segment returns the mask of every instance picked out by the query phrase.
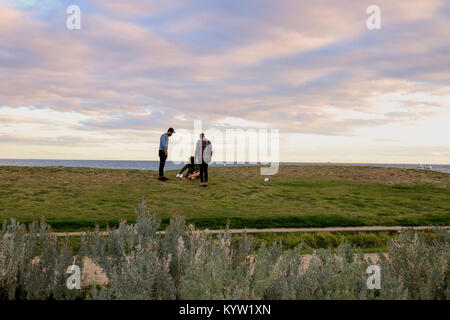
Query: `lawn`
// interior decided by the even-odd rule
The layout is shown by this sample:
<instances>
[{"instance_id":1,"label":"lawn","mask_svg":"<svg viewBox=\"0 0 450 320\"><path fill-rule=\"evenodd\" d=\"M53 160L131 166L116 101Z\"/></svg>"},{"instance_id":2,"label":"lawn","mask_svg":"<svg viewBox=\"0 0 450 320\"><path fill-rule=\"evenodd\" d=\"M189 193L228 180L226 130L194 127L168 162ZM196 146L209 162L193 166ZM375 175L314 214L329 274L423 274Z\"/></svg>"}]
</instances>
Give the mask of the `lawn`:
<instances>
[{"instance_id":1,"label":"lawn","mask_svg":"<svg viewBox=\"0 0 450 320\"><path fill-rule=\"evenodd\" d=\"M0 167L0 220L13 217L22 222L29 222L43 217L58 231L75 231L99 226L114 225L123 219L133 223L135 219L134 209L144 196L153 211L161 216L165 227L172 214L182 214L199 228L217 229L225 227L228 221L231 228L361 226L370 225L401 225L405 226L420 225L450 225L450 174L422 170L370 167L314 166L282 166L278 174L267 182L260 176L258 167L232 167L210 168L210 187L201 189L198 184L174 178L175 171L167 172L170 181L161 182L156 179L157 173L152 171L49 167Z\"/></svg>"}]
</instances>

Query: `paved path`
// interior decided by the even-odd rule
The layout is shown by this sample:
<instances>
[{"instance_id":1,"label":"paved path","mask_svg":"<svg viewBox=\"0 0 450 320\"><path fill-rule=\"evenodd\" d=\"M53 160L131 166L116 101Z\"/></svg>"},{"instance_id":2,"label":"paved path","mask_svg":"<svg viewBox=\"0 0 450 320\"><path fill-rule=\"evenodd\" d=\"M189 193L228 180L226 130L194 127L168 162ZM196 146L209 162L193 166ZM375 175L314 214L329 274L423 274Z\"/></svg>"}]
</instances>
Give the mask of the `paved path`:
<instances>
[{"instance_id":1,"label":"paved path","mask_svg":"<svg viewBox=\"0 0 450 320\"><path fill-rule=\"evenodd\" d=\"M264 233L268 232L273 233L306 232L382 232L391 231L396 232L408 229L421 230L430 230L434 227L430 226L416 226L412 227L396 226L367 226L363 227L340 227L318 228L276 228L254 229L229 229L228 231L233 234L254 233ZM85 232L55 232L55 236L80 236L86 234ZM226 232L223 230L207 230L201 230L201 232L208 232L212 234L217 234ZM165 231L158 231L157 234L165 234ZM101 235L107 235L107 232L102 231L104 232L100 232ZM444 229L449 229L450 226L445 226Z\"/></svg>"}]
</instances>

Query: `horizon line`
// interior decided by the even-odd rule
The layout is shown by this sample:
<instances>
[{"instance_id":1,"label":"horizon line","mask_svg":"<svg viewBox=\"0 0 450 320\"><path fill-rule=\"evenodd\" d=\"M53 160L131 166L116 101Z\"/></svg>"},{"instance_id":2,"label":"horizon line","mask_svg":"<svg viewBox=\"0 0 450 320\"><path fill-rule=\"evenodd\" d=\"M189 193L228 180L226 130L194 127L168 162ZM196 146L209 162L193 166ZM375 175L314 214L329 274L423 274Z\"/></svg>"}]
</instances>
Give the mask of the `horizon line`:
<instances>
[{"instance_id":1,"label":"horizon line","mask_svg":"<svg viewBox=\"0 0 450 320\"><path fill-rule=\"evenodd\" d=\"M417 163L390 162L335 162L329 161L323 162L305 161L307 162L297 161L280 161L279 164L288 163L311 164L375 164L385 164L408 165L416 165L420 164L437 165L443 165L448 166L450 164L440 163L431 163L427 162ZM105 161L140 162L149 162L153 161L160 162L157 159L153 160L134 160L126 159L128 160L118 159L62 159L40 158L0 158L0 160L31 160L54 161ZM223 164L223 163L230 164L246 164L265 165L269 165L271 162L264 164L251 162L244 162L244 163L236 161L232 162L222 161L212 161L212 163ZM187 162L184 160L168 160L168 162Z\"/></svg>"}]
</instances>

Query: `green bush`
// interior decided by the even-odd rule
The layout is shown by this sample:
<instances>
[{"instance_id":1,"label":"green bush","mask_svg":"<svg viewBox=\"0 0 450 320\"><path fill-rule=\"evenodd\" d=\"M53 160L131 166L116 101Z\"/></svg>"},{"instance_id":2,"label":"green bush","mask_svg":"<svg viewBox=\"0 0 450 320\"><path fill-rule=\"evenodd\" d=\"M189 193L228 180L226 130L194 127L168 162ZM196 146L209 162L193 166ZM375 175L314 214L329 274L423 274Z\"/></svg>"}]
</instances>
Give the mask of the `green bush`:
<instances>
[{"instance_id":1,"label":"green bush","mask_svg":"<svg viewBox=\"0 0 450 320\"><path fill-rule=\"evenodd\" d=\"M278 234L274 233L259 233L248 236L253 238L258 247L263 243L271 243L274 241L281 241L284 249L293 249L301 243L313 249L326 248L334 248L344 241L354 246L361 248L383 248L387 246L387 241L394 238L397 236L386 232L375 232L367 233L363 232L351 233L335 233L325 232L303 233L294 232L292 233L282 233ZM426 235L427 239L435 237L434 233L427 232ZM236 240L242 239L242 236L237 236Z\"/></svg>"},{"instance_id":2,"label":"green bush","mask_svg":"<svg viewBox=\"0 0 450 320\"><path fill-rule=\"evenodd\" d=\"M28 229L13 221L9 224L4 223L0 241L0 299L251 299L450 299L449 263L450 259L450 240L448 230L436 229L432 236L410 230L403 232L397 237L375 234L357 234L345 236L326 233L287 235L285 239L288 249L278 235L266 235L266 241L258 241L246 235L234 240L229 232L213 237L210 233L197 231L192 225L187 225L183 217L177 216L172 218L164 236L156 233L160 225L160 221L143 202L136 211L137 219L135 224L121 223L115 230L108 230L108 236L101 235L97 230L81 237L78 252L74 253L70 241L58 241L45 223L33 223ZM82 266L82 257L88 257L102 269L108 280L106 284L85 286L80 290L67 290L65 269L74 262ZM361 250L351 244L379 245L380 238L387 243L387 256L379 255L381 271L381 290L369 290L366 284L367 278L366 269L372 262L365 259ZM311 256L307 258L302 252L308 247L314 248Z\"/></svg>"},{"instance_id":3,"label":"green bush","mask_svg":"<svg viewBox=\"0 0 450 320\"><path fill-rule=\"evenodd\" d=\"M349 235L346 239L351 245L362 248L381 247L385 247L390 239L393 239L386 233L359 233L355 234Z\"/></svg>"}]
</instances>

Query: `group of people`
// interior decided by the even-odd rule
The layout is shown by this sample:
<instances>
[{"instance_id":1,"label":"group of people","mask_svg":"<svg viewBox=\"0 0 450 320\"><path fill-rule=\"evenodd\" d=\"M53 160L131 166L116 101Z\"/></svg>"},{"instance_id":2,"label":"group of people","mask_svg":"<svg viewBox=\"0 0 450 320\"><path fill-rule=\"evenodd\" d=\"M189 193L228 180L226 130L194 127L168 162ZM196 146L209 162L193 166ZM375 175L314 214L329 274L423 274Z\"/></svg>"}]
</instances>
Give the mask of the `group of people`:
<instances>
[{"instance_id":1,"label":"group of people","mask_svg":"<svg viewBox=\"0 0 450 320\"><path fill-rule=\"evenodd\" d=\"M186 178L190 180L194 180L200 177L200 187L208 187L208 165L211 161L212 153L212 143L205 137L204 133L201 133L196 145L195 155L190 157L189 161L179 172L176 176L178 178ZM158 180L162 181L166 181L169 179L164 176L164 168L168 153L168 147L169 139L175 132L173 128L169 128L166 132L162 134L160 138L159 155L160 160L159 169L159 175ZM185 177L183 174L187 169Z\"/></svg>"}]
</instances>

